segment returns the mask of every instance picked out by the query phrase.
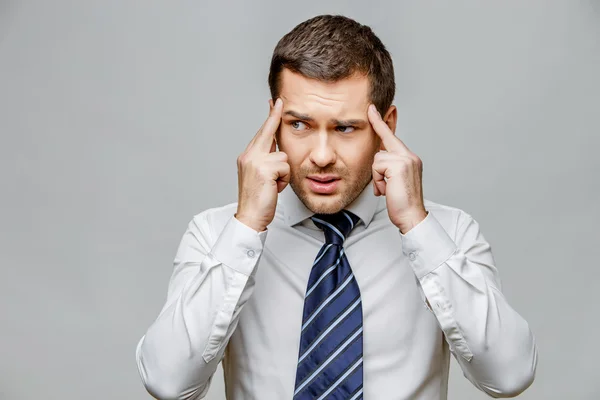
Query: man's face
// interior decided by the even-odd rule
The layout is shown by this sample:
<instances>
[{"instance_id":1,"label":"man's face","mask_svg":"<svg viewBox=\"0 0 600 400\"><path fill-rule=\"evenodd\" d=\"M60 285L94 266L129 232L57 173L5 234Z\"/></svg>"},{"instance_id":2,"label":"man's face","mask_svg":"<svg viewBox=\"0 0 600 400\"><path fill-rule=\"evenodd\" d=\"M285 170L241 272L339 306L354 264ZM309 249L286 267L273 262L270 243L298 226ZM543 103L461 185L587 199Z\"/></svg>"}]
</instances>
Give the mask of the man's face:
<instances>
[{"instance_id":1,"label":"man's face","mask_svg":"<svg viewBox=\"0 0 600 400\"><path fill-rule=\"evenodd\" d=\"M366 76L354 76L331 84L308 78L284 69L281 76L281 85L280 96L283 101L282 121L276 136L279 149L287 154L291 172L290 185L298 197L312 212L325 214L338 212L354 201L372 179L372 165L375 153L380 149L380 140L369 123L367 112L369 104L369 82ZM396 113L393 105L385 117L392 116L394 131Z\"/></svg>"}]
</instances>

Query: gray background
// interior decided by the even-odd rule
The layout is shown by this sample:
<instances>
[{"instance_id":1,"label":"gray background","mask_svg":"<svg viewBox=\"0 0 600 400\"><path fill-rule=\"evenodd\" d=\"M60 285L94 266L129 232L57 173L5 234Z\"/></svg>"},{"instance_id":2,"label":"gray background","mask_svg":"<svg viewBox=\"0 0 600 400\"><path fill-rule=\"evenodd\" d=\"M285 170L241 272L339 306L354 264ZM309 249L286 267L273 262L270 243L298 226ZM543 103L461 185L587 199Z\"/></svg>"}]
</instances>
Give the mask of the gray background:
<instances>
[{"instance_id":1,"label":"gray background","mask_svg":"<svg viewBox=\"0 0 600 400\"><path fill-rule=\"evenodd\" d=\"M600 2L588 1L327 2L313 2L95 1L0 1L0 175L2 191L0 210L0 399L147 399L135 366L135 345L162 307L176 248L190 218L203 209L237 201L236 159L268 114L266 74L274 44L299 22L321 13L343 13L373 27L394 56L398 86L395 104L399 107L398 136L424 160L424 195L433 201L459 207L475 216L492 246L508 300L531 323L540 351L537 379L522 399L598 399L598 262L600 110ZM484 399L453 364L449 399ZM222 373L219 369L208 399L223 399Z\"/></svg>"}]
</instances>

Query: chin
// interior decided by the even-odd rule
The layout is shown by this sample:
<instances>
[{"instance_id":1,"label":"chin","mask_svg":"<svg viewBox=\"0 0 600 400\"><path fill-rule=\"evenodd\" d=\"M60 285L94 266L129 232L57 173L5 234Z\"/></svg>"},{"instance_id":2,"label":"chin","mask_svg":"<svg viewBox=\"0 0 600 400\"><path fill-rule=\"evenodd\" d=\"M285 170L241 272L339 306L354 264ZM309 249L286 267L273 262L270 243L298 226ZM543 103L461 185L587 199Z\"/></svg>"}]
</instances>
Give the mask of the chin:
<instances>
[{"instance_id":1,"label":"chin","mask_svg":"<svg viewBox=\"0 0 600 400\"><path fill-rule=\"evenodd\" d=\"M316 214L333 214L340 211L347 206L346 202L344 201L347 197L344 192L339 190L331 194L321 194L315 193L309 189L303 187L298 190L293 187L294 190L299 198L307 208Z\"/></svg>"},{"instance_id":2,"label":"chin","mask_svg":"<svg viewBox=\"0 0 600 400\"><path fill-rule=\"evenodd\" d=\"M306 183L304 177L301 179L291 179L290 184L293 190L304 205L315 214L333 214L339 212L350 204L355 200L370 181L370 170L369 175L355 181L349 181L345 178L336 191L330 194L321 194L313 192Z\"/></svg>"},{"instance_id":3,"label":"chin","mask_svg":"<svg viewBox=\"0 0 600 400\"><path fill-rule=\"evenodd\" d=\"M304 203L313 213L318 214L332 214L336 213L340 211L347 205L343 203L341 196L339 194L335 195L322 195L311 193L307 197L307 201L304 201Z\"/></svg>"}]
</instances>

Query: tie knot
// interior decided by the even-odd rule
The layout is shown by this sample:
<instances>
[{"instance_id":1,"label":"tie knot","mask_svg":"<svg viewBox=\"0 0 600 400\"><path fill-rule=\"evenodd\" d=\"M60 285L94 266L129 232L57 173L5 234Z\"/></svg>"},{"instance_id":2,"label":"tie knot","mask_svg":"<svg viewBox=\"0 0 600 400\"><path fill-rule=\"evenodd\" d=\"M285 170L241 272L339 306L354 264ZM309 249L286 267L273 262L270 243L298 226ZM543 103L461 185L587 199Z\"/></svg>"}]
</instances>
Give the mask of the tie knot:
<instances>
[{"instance_id":1,"label":"tie knot","mask_svg":"<svg viewBox=\"0 0 600 400\"><path fill-rule=\"evenodd\" d=\"M348 235L358 222L359 218L354 214L346 210L343 210L334 214L314 214L311 218L315 225L324 231L326 243L336 244L341 246Z\"/></svg>"}]
</instances>

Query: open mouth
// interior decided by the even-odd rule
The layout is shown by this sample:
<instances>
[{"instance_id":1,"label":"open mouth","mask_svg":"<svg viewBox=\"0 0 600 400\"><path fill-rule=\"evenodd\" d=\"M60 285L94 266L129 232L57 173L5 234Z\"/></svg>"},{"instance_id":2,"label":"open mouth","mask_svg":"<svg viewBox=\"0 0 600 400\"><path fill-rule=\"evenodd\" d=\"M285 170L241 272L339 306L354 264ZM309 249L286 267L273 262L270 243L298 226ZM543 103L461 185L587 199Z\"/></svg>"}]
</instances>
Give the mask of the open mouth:
<instances>
[{"instance_id":1,"label":"open mouth","mask_svg":"<svg viewBox=\"0 0 600 400\"><path fill-rule=\"evenodd\" d=\"M332 182L336 180L338 180L338 178L324 179L312 178L308 178L317 182L322 183L328 183Z\"/></svg>"},{"instance_id":2,"label":"open mouth","mask_svg":"<svg viewBox=\"0 0 600 400\"><path fill-rule=\"evenodd\" d=\"M341 178L335 177L318 177L307 177L310 189L315 193L322 194L329 194L333 193L336 189Z\"/></svg>"}]
</instances>

